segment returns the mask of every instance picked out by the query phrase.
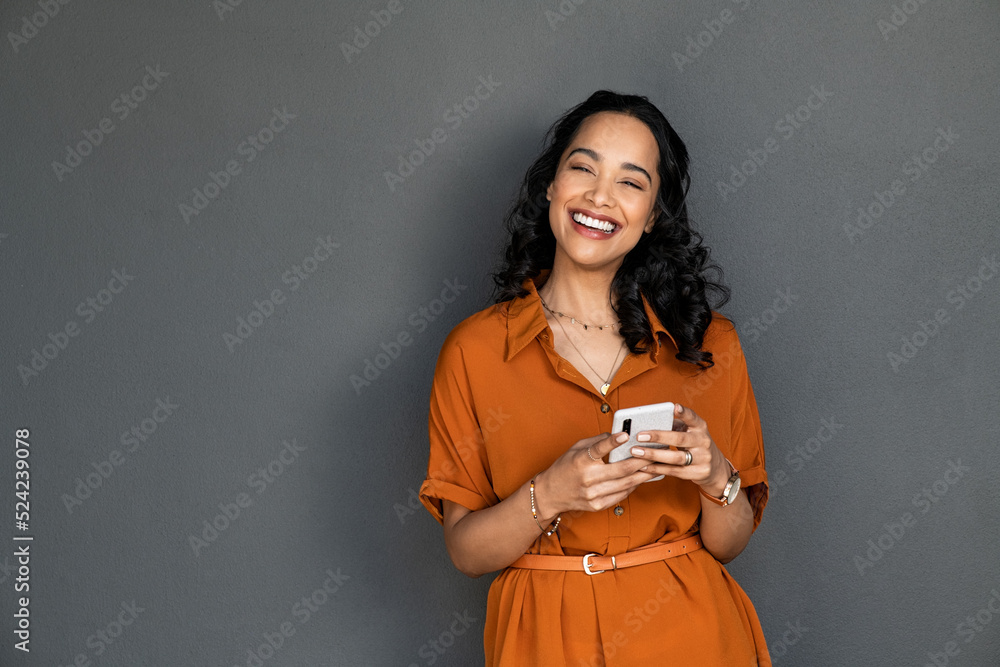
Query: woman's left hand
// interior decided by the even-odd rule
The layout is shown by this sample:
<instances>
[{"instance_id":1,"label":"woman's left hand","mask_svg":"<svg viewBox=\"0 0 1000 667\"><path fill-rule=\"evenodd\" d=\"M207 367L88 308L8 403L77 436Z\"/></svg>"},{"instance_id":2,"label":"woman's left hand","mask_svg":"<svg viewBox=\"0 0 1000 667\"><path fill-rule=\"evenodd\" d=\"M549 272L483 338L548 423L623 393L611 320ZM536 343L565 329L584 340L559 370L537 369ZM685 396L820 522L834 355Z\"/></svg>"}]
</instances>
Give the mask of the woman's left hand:
<instances>
[{"instance_id":1,"label":"woman's left hand","mask_svg":"<svg viewBox=\"0 0 1000 667\"><path fill-rule=\"evenodd\" d=\"M721 496L729 479L731 472L725 458L712 439L705 421L692 410L677 404L674 409L675 422L673 431L654 430L642 431L636 434L641 444L632 448L632 457L649 460L649 464L641 470L689 480L703 488L708 495ZM642 446L643 443L677 447L676 450ZM685 464L690 454L690 464Z\"/></svg>"}]
</instances>

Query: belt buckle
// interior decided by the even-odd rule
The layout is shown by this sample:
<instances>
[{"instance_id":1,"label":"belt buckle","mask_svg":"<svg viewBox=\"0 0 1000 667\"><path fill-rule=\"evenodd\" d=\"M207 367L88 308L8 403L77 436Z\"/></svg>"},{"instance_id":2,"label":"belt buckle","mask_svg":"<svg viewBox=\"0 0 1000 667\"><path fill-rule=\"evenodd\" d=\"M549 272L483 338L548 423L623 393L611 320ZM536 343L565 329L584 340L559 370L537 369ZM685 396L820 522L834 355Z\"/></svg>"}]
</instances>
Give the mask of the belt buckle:
<instances>
[{"instance_id":1,"label":"belt buckle","mask_svg":"<svg viewBox=\"0 0 1000 667\"><path fill-rule=\"evenodd\" d=\"M585 574L592 576L604 572L604 570L599 570L595 571L591 570L588 562L588 558L595 556L600 556L596 553L588 553L582 557L582 563Z\"/></svg>"},{"instance_id":2,"label":"belt buckle","mask_svg":"<svg viewBox=\"0 0 1000 667\"><path fill-rule=\"evenodd\" d=\"M607 570L591 570L588 562L588 558L592 556L598 556L601 554L594 553L590 553L582 556L582 562L585 573L592 576L593 575L605 572ZM616 557L612 556L612 569L617 569L615 558Z\"/></svg>"}]
</instances>

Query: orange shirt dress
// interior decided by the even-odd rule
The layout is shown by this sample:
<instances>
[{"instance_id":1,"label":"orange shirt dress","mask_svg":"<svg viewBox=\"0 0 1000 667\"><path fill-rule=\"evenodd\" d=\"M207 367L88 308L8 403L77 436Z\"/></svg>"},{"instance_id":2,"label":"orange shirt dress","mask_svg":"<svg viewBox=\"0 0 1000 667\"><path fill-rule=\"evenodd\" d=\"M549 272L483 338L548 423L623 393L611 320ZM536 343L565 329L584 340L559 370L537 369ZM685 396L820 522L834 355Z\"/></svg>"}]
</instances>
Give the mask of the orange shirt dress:
<instances>
[{"instance_id":1,"label":"orange shirt dress","mask_svg":"<svg viewBox=\"0 0 1000 667\"><path fill-rule=\"evenodd\" d=\"M691 408L704 419L718 448L738 470L753 511L756 531L769 493L757 407L737 334L730 321L715 313L702 348L711 351L716 365L706 371L676 359L677 346L644 297L644 304L656 341L646 355L629 354L613 378L606 398L553 348L551 332L536 291L549 273L524 281L529 295L488 307L459 323L447 336L437 360L430 398L429 421L430 450L428 472L419 492L422 504L442 524L442 498L476 511L498 503L551 464L579 439L611 431L614 410L670 400ZM490 667L684 665L727 666L772 665L760 623L748 595L705 548L665 560L591 575L584 572L504 568L489 588L484 634L485 664ZM625 512L564 512L557 532L550 537L541 534L527 553L566 555L616 555L649 543L671 541L697 532L701 503L697 486L689 481L669 477L640 485L621 505Z\"/></svg>"}]
</instances>

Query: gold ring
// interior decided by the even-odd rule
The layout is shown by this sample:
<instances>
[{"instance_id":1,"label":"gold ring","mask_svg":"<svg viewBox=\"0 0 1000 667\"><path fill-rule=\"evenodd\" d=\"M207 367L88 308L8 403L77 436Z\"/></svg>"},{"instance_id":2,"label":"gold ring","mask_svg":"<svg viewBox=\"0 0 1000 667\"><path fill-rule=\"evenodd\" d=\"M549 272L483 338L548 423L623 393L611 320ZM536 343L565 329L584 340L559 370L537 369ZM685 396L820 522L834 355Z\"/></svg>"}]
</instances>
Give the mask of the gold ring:
<instances>
[{"instance_id":1,"label":"gold ring","mask_svg":"<svg viewBox=\"0 0 1000 667\"><path fill-rule=\"evenodd\" d=\"M591 452L591 447L588 447L588 455L592 460L596 462L600 462L600 459L594 458Z\"/></svg>"}]
</instances>

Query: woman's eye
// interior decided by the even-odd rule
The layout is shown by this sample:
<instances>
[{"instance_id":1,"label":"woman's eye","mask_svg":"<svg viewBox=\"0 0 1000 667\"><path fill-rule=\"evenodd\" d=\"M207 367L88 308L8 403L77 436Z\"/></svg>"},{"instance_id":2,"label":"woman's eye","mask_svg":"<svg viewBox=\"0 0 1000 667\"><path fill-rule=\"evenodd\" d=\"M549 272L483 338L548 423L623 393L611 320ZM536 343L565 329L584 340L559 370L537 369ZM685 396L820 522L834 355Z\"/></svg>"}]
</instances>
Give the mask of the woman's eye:
<instances>
[{"instance_id":1,"label":"woman's eye","mask_svg":"<svg viewBox=\"0 0 1000 667\"><path fill-rule=\"evenodd\" d=\"M571 166L570 169L573 170L578 170L587 173L593 173L588 167L580 165L575 166ZM633 188L641 190L642 186L636 182L628 181L623 181L622 183Z\"/></svg>"}]
</instances>

